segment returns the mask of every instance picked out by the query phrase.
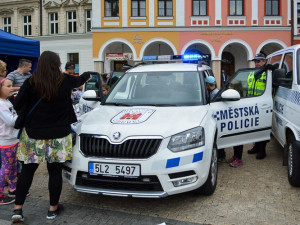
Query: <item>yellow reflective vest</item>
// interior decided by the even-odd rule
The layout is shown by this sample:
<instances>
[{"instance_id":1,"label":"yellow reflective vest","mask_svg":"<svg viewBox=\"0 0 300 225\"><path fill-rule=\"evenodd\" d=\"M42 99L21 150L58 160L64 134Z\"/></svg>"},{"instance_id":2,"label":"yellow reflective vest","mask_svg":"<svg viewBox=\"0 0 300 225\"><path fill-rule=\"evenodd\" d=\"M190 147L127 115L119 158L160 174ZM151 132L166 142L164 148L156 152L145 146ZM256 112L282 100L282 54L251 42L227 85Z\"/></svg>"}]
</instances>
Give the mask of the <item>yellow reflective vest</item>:
<instances>
[{"instance_id":1,"label":"yellow reflective vest","mask_svg":"<svg viewBox=\"0 0 300 225\"><path fill-rule=\"evenodd\" d=\"M249 75L247 80L248 84L248 96L262 95L265 90L266 86L266 74L267 73L263 72L260 78L256 80L255 79L254 72L251 72Z\"/></svg>"}]
</instances>

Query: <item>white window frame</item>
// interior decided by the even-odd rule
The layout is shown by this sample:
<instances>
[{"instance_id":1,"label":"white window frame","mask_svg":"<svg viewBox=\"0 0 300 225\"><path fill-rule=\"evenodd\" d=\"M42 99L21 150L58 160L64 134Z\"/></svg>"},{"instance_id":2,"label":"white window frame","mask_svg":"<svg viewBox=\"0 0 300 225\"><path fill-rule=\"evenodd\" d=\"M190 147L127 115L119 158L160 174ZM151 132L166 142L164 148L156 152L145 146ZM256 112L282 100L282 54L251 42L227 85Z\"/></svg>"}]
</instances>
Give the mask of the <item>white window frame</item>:
<instances>
[{"instance_id":1,"label":"white window frame","mask_svg":"<svg viewBox=\"0 0 300 225\"><path fill-rule=\"evenodd\" d=\"M23 18L23 36L32 36L32 22L31 22L32 20L31 15L24 15ZM27 20L25 23L25 17L26 19L27 17L26 21ZM29 21L30 18L30 23Z\"/></svg>"},{"instance_id":2,"label":"white window frame","mask_svg":"<svg viewBox=\"0 0 300 225\"><path fill-rule=\"evenodd\" d=\"M86 16L86 32L92 32L90 31L92 30L88 30L88 23L90 23L90 29L92 28L92 10L86 10L85 14ZM90 17L88 17L88 12L90 12Z\"/></svg>"},{"instance_id":3,"label":"white window frame","mask_svg":"<svg viewBox=\"0 0 300 225\"><path fill-rule=\"evenodd\" d=\"M132 0L131 3L131 17L146 17L147 9L146 10L147 5L146 7L147 3L146 0ZM135 3L137 4L137 8L133 8L133 4ZM146 4L145 5L145 8L142 8L142 3ZM134 10L137 14L138 15L134 15Z\"/></svg>"},{"instance_id":4,"label":"white window frame","mask_svg":"<svg viewBox=\"0 0 300 225\"><path fill-rule=\"evenodd\" d=\"M56 12L53 12L49 13L49 33L50 35L54 35L58 34L58 13ZM54 27L54 31L52 34L52 31L51 26L53 25ZM51 20L51 15L54 14L54 18L55 19Z\"/></svg>"},{"instance_id":5,"label":"white window frame","mask_svg":"<svg viewBox=\"0 0 300 225\"><path fill-rule=\"evenodd\" d=\"M73 33L77 33L77 18L76 11L68 11L67 14L67 33ZM69 23L71 23L71 32L70 32L70 28ZM71 17L69 20L69 13L71 13ZM75 14L75 19L74 17Z\"/></svg>"},{"instance_id":6,"label":"white window frame","mask_svg":"<svg viewBox=\"0 0 300 225\"><path fill-rule=\"evenodd\" d=\"M11 17L3 17L3 30L7 32L11 33Z\"/></svg>"}]
</instances>

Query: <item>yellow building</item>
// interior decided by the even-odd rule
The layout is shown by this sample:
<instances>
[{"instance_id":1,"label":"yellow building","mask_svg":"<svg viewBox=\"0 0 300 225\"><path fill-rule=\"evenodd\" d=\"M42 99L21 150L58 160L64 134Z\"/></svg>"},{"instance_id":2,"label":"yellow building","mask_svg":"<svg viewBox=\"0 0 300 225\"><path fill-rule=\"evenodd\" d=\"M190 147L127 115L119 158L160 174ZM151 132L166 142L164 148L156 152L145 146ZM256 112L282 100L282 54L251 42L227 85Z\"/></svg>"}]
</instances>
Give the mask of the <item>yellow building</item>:
<instances>
[{"instance_id":1,"label":"yellow building","mask_svg":"<svg viewBox=\"0 0 300 225\"><path fill-rule=\"evenodd\" d=\"M291 2L275 0L271 1L261 0L233 0L229 1L219 0L93 0L93 56L96 71L106 72L121 70L122 64L127 63L133 65L141 61L142 57L148 55L173 55L191 53L209 54L211 59L210 64L217 78L219 77L221 69L225 70L228 75L232 75L238 69L253 66L252 59L255 54L261 52L268 54L291 45L292 20L291 15Z\"/></svg>"}]
</instances>

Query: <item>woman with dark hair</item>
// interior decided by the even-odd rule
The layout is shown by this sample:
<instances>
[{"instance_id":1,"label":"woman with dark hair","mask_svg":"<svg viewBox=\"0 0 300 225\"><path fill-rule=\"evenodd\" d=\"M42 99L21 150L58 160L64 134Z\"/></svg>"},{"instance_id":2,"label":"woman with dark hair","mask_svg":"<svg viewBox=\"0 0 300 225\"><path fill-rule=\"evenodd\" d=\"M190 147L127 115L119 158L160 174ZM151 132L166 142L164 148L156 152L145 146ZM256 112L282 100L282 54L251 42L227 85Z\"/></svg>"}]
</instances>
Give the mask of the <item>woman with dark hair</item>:
<instances>
[{"instance_id":1,"label":"woman with dark hair","mask_svg":"<svg viewBox=\"0 0 300 225\"><path fill-rule=\"evenodd\" d=\"M60 68L61 64L59 56L55 53L50 51L45 51L40 56L37 67L31 78L26 80L20 90L14 102L14 106L16 110L21 110L26 105L26 110L24 128L20 136L19 145L17 153L18 159L23 162L22 171L18 178L16 193L16 198L12 220L13 223L20 222L24 220L22 209L35 172L41 162L47 161L47 167L49 175L49 181L50 207L48 211L47 219L54 219L62 209L62 205L58 204L62 188L62 167L64 162L72 159L72 147L71 124L77 121L72 105L72 101L70 97L72 89L84 84L90 77L89 73L85 73L78 77L63 74Z\"/></svg>"}]
</instances>

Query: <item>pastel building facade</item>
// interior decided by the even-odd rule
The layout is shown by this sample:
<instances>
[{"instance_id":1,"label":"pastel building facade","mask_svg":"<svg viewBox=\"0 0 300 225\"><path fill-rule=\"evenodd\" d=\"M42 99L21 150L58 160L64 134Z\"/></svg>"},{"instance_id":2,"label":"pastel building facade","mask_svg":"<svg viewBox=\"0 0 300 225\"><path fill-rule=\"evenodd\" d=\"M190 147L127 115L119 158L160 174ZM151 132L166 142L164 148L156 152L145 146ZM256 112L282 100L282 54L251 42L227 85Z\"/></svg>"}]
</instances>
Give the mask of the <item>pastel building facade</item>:
<instances>
[{"instance_id":1,"label":"pastel building facade","mask_svg":"<svg viewBox=\"0 0 300 225\"><path fill-rule=\"evenodd\" d=\"M93 36L93 57L95 69L100 72L108 72L121 69L123 63L135 64L141 61L143 56L152 55L175 55L192 53L209 54L211 59L210 64L218 81L222 68L229 76L240 68L253 67L252 59L256 53L262 52L267 55L275 51L291 45L293 41L292 28L292 3L288 0L93 0L93 26L92 30Z\"/></svg>"},{"instance_id":2,"label":"pastel building facade","mask_svg":"<svg viewBox=\"0 0 300 225\"><path fill-rule=\"evenodd\" d=\"M85 71L94 71L94 64L92 54L92 34L91 30L92 22L92 0L0 0L0 28L11 33L40 41L40 52L47 50L53 51L59 54L62 64L62 69L63 71L67 61L72 61L76 66L76 73L82 74Z\"/></svg>"}]
</instances>

